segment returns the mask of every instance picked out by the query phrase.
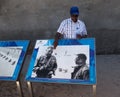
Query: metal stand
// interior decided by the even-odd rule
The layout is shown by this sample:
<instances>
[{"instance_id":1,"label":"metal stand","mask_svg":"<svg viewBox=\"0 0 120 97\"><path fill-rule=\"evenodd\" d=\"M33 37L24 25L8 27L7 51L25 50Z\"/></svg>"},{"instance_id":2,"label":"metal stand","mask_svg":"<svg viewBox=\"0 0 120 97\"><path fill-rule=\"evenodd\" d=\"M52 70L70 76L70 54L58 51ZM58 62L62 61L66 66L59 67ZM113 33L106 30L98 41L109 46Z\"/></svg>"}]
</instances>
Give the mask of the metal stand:
<instances>
[{"instance_id":1,"label":"metal stand","mask_svg":"<svg viewBox=\"0 0 120 97\"><path fill-rule=\"evenodd\" d=\"M21 85L20 81L16 81L17 88L19 93L20 97L23 97L23 94Z\"/></svg>"},{"instance_id":2,"label":"metal stand","mask_svg":"<svg viewBox=\"0 0 120 97\"><path fill-rule=\"evenodd\" d=\"M96 97L96 85L93 85L93 97Z\"/></svg>"},{"instance_id":3,"label":"metal stand","mask_svg":"<svg viewBox=\"0 0 120 97\"><path fill-rule=\"evenodd\" d=\"M27 82L29 92L30 96L30 97L34 97L33 92L32 83L31 82ZM93 93L93 97L96 97L96 85L92 85ZM42 97L44 96L39 96ZM21 97L22 97L22 96L21 95Z\"/></svg>"},{"instance_id":4,"label":"metal stand","mask_svg":"<svg viewBox=\"0 0 120 97\"><path fill-rule=\"evenodd\" d=\"M35 97L33 96L32 83L31 82L27 82L29 92L30 96L31 97Z\"/></svg>"}]
</instances>

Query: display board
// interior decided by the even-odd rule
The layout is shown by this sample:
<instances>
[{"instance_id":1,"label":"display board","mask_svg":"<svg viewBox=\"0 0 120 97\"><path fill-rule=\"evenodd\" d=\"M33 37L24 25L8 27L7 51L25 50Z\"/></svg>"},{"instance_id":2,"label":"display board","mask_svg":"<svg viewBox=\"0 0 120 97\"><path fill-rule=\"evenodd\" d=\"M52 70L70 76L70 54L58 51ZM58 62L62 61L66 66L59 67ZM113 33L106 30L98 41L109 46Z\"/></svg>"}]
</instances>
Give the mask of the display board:
<instances>
[{"instance_id":1,"label":"display board","mask_svg":"<svg viewBox=\"0 0 120 97\"><path fill-rule=\"evenodd\" d=\"M0 80L7 80L16 81L20 72L20 70L22 66L23 61L25 56L25 54L27 50L28 44L29 46L29 41L27 40L12 40L8 41L0 41Z\"/></svg>"},{"instance_id":2,"label":"display board","mask_svg":"<svg viewBox=\"0 0 120 97\"><path fill-rule=\"evenodd\" d=\"M36 82L60 83L79 84L96 84L96 59L95 52L95 39L93 38L84 38L86 39L74 40L76 39L70 40L71 39L64 40L60 40L56 49L53 48L53 44L54 40L53 39L43 40L37 40L34 48L30 63L29 68L27 73L26 78L27 81Z\"/></svg>"}]
</instances>

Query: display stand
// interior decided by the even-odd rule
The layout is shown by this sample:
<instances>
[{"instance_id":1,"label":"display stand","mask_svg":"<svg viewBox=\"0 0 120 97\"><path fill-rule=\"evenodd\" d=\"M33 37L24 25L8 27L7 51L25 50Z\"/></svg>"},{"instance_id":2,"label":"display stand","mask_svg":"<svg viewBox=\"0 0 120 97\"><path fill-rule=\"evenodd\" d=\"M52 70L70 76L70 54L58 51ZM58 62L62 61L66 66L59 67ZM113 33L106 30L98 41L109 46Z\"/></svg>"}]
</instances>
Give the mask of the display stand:
<instances>
[{"instance_id":1,"label":"display stand","mask_svg":"<svg viewBox=\"0 0 120 97\"><path fill-rule=\"evenodd\" d=\"M28 89L29 91L30 97L34 97L33 93L32 82L27 82Z\"/></svg>"},{"instance_id":2,"label":"display stand","mask_svg":"<svg viewBox=\"0 0 120 97\"><path fill-rule=\"evenodd\" d=\"M16 83L18 92L20 96L21 97L23 97L22 84L20 80L21 80L20 74L24 63L24 60L26 56L27 49L29 45L29 40L11 40L7 41L0 41L0 80L7 81L12 81Z\"/></svg>"},{"instance_id":3,"label":"display stand","mask_svg":"<svg viewBox=\"0 0 120 97\"><path fill-rule=\"evenodd\" d=\"M93 85L93 97L96 97L96 85Z\"/></svg>"},{"instance_id":4,"label":"display stand","mask_svg":"<svg viewBox=\"0 0 120 97\"><path fill-rule=\"evenodd\" d=\"M23 93L21 83L20 81L16 81L17 88L19 93L20 97L23 97Z\"/></svg>"},{"instance_id":5,"label":"display stand","mask_svg":"<svg viewBox=\"0 0 120 97\"><path fill-rule=\"evenodd\" d=\"M26 79L29 91L30 97L33 97L32 83L35 82L54 83L58 83L73 84L77 84L88 85L90 86L92 90L90 94L92 94L92 97L96 97L96 56L95 43L95 39L93 38L86 38L84 39L77 40L73 39L63 39L59 40L58 46L56 50L53 49L53 45L54 39L38 40L36 40L36 43L34 48L33 51L30 63L27 74L26 75ZM57 70L53 72L55 73L53 77L52 78L51 74L49 78L48 75L44 75L44 72L46 72L46 70L49 71ZM76 65L80 65L78 61L80 58L85 60L85 63L81 69ZM48 53L48 51L51 52L52 59L50 59L51 58L46 59L46 53ZM83 76L86 78L79 78L80 75L84 73L82 72L85 72ZM43 69L43 71L41 70L42 73L41 74L36 71L39 70L39 72L42 67ZM48 59L50 60L46 62ZM36 69L36 68L40 68L40 69ZM79 69L79 73L78 71L77 69ZM43 97L46 95L42 95ZM46 68L48 68L48 70L47 70ZM51 64L52 62L52 66ZM84 66L84 70L83 68Z\"/></svg>"},{"instance_id":6,"label":"display stand","mask_svg":"<svg viewBox=\"0 0 120 97\"><path fill-rule=\"evenodd\" d=\"M20 97L24 97L22 88L22 84L20 80L21 76L20 78L20 75L22 72L23 65L25 61L26 56L26 54L22 64L20 71L18 75L18 77L16 83L17 87Z\"/></svg>"},{"instance_id":7,"label":"display stand","mask_svg":"<svg viewBox=\"0 0 120 97\"><path fill-rule=\"evenodd\" d=\"M30 96L30 97L34 97L33 91L32 82L29 82L28 80L27 84ZM92 97L96 97L96 85L92 85L92 89L93 95ZM43 95L42 97L44 97Z\"/></svg>"}]
</instances>

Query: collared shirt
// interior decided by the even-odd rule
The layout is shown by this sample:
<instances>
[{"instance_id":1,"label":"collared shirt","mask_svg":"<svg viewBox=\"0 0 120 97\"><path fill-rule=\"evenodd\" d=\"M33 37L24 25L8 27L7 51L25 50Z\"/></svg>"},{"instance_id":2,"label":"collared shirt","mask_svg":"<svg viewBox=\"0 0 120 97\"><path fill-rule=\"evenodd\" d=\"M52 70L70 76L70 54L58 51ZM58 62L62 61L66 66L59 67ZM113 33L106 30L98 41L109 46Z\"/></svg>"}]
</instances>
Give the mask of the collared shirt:
<instances>
[{"instance_id":1,"label":"collared shirt","mask_svg":"<svg viewBox=\"0 0 120 97\"><path fill-rule=\"evenodd\" d=\"M76 39L77 37L76 38L77 34L78 34L82 35L80 36L87 35L87 32L86 27L84 23L85 22L80 21L82 20L77 20L77 22L73 22L71 18L65 20L63 20L61 24L60 25L60 26L57 31L58 32L64 35L62 36L66 39Z\"/></svg>"}]
</instances>

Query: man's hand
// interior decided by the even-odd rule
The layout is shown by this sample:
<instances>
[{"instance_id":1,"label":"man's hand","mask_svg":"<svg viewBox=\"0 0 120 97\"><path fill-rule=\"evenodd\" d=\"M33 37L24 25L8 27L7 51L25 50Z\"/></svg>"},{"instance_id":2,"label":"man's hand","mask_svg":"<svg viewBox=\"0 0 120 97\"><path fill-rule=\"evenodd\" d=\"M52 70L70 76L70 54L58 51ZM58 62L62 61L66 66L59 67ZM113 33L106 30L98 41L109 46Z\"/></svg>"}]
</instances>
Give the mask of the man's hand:
<instances>
[{"instance_id":1,"label":"man's hand","mask_svg":"<svg viewBox=\"0 0 120 97\"><path fill-rule=\"evenodd\" d=\"M59 39L62 37L62 34L61 34L57 32L55 36L55 40L53 44L54 46L54 48L55 50L58 44Z\"/></svg>"},{"instance_id":2,"label":"man's hand","mask_svg":"<svg viewBox=\"0 0 120 97\"><path fill-rule=\"evenodd\" d=\"M55 50L58 44L58 41L54 41L54 45L53 43L54 47Z\"/></svg>"},{"instance_id":3,"label":"man's hand","mask_svg":"<svg viewBox=\"0 0 120 97\"><path fill-rule=\"evenodd\" d=\"M54 71L50 71L48 74L53 75L51 74L55 75Z\"/></svg>"},{"instance_id":4,"label":"man's hand","mask_svg":"<svg viewBox=\"0 0 120 97\"><path fill-rule=\"evenodd\" d=\"M33 72L35 72L40 68L38 67L34 67L33 70Z\"/></svg>"},{"instance_id":5,"label":"man's hand","mask_svg":"<svg viewBox=\"0 0 120 97\"><path fill-rule=\"evenodd\" d=\"M79 34L77 34L77 39L81 39L83 37Z\"/></svg>"},{"instance_id":6,"label":"man's hand","mask_svg":"<svg viewBox=\"0 0 120 97\"><path fill-rule=\"evenodd\" d=\"M82 35L78 34L77 35L77 39L86 38L87 38L87 35L80 36Z\"/></svg>"}]
</instances>

